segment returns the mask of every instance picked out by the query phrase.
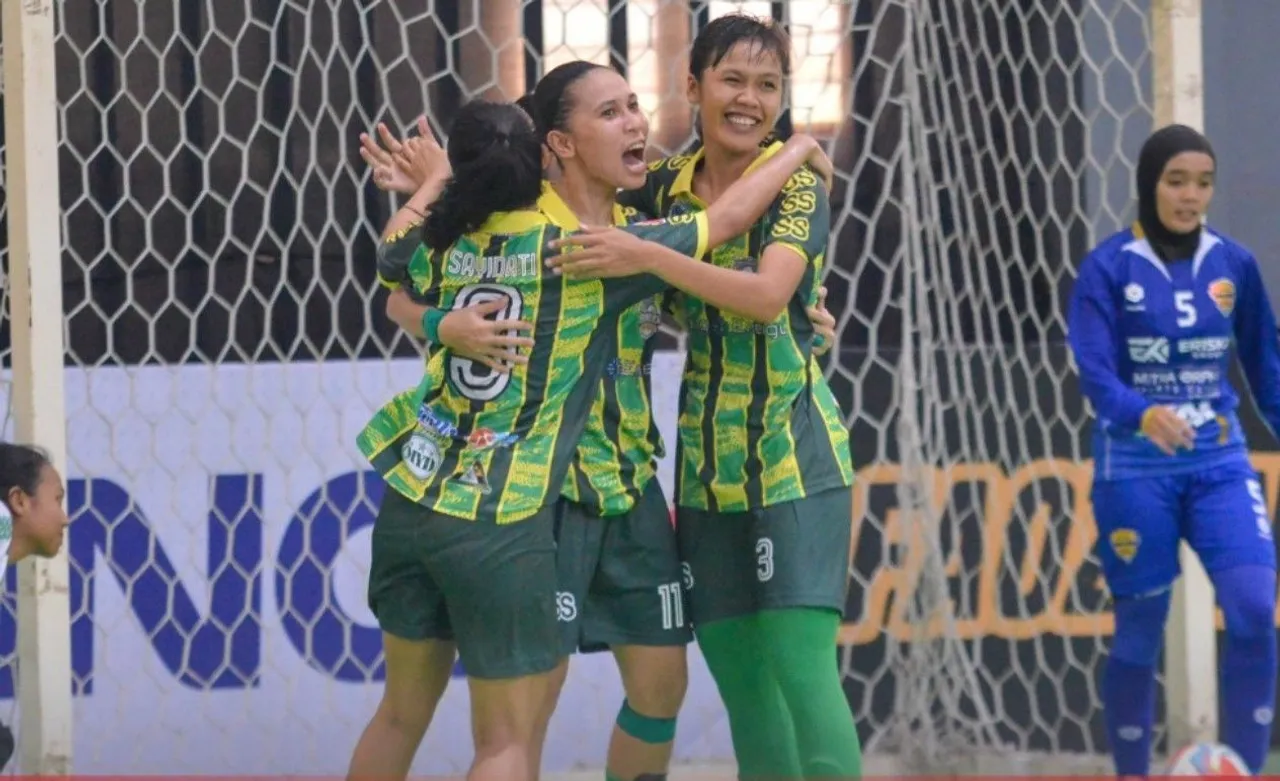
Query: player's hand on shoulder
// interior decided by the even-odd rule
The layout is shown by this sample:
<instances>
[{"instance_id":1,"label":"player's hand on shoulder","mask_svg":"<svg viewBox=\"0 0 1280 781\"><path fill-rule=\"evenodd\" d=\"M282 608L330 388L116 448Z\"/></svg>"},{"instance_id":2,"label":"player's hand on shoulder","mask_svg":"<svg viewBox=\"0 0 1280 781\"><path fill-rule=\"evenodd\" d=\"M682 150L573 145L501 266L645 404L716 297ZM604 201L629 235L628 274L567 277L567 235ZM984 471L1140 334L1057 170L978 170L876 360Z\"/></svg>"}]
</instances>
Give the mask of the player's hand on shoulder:
<instances>
[{"instance_id":1,"label":"player's hand on shoulder","mask_svg":"<svg viewBox=\"0 0 1280 781\"><path fill-rule=\"evenodd\" d=\"M834 179L834 165L817 139L807 134L799 133L792 135L785 144L798 146L808 153L805 162L820 176L828 192L832 188Z\"/></svg>"},{"instance_id":2,"label":"player's hand on shoulder","mask_svg":"<svg viewBox=\"0 0 1280 781\"><path fill-rule=\"evenodd\" d=\"M1194 445L1195 431L1188 422L1179 417L1171 407L1157 405L1149 408L1144 414L1141 421L1142 433L1168 455L1175 455L1178 449L1192 450Z\"/></svg>"},{"instance_id":3,"label":"player's hand on shoulder","mask_svg":"<svg viewBox=\"0 0 1280 781\"><path fill-rule=\"evenodd\" d=\"M519 333L532 331L532 323L516 319L489 319L500 313L509 303L505 297L499 297L449 312L440 322L438 330L441 343L457 355L477 361L500 373L508 373L513 366L528 363L527 351L534 345L533 339Z\"/></svg>"},{"instance_id":4,"label":"player's hand on shoulder","mask_svg":"<svg viewBox=\"0 0 1280 781\"><path fill-rule=\"evenodd\" d=\"M644 240L631 233L612 227L584 227L578 232L549 242L548 246L554 250L568 250L562 254L548 256L547 264L554 272L575 279L616 278L630 276L648 271Z\"/></svg>"}]
</instances>

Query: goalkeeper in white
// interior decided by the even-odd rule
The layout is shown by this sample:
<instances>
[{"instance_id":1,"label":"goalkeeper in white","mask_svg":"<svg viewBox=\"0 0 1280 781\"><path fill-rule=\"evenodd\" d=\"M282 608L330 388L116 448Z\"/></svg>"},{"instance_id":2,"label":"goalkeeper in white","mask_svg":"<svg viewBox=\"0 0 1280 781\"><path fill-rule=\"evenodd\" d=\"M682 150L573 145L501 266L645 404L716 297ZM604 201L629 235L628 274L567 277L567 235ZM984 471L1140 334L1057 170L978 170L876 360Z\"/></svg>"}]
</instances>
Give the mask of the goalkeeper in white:
<instances>
[{"instance_id":1,"label":"goalkeeper in white","mask_svg":"<svg viewBox=\"0 0 1280 781\"><path fill-rule=\"evenodd\" d=\"M61 548L69 519L64 507L65 488L61 477L46 453L34 447L0 442L0 497L8 514L0 517L0 576L7 566L31 555L51 557ZM0 769L6 766L14 751L14 737L8 726L0 724Z\"/></svg>"}]
</instances>

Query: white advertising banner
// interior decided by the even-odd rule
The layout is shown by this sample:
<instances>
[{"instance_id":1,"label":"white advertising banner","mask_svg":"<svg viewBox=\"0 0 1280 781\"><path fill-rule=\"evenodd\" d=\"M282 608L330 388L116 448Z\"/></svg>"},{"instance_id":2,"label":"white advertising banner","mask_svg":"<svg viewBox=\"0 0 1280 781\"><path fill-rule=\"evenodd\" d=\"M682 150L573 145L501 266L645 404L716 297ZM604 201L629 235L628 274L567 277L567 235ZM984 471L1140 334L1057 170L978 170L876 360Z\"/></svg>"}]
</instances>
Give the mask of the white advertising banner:
<instances>
[{"instance_id":1,"label":"white advertising banner","mask_svg":"<svg viewBox=\"0 0 1280 781\"><path fill-rule=\"evenodd\" d=\"M76 369L67 372L72 627L70 633L75 681L74 769L76 773L344 774L353 747L378 702L382 686L379 632L364 600L372 524L382 489L355 448L354 437L378 404L417 381L419 361ZM544 750L548 771L603 767L609 733L623 693L610 655L576 657ZM677 732L677 761L722 761L733 756L723 709L695 646L690 648L691 682ZM458 679L449 687L413 769L415 776L463 772L472 758L466 682ZM662 354L652 370L655 407L671 452L681 355ZM14 647L12 572L0 627L0 650L11 654ZM0 676L0 696L13 697L11 669ZM660 476L669 498L673 481L669 455Z\"/></svg>"}]
</instances>

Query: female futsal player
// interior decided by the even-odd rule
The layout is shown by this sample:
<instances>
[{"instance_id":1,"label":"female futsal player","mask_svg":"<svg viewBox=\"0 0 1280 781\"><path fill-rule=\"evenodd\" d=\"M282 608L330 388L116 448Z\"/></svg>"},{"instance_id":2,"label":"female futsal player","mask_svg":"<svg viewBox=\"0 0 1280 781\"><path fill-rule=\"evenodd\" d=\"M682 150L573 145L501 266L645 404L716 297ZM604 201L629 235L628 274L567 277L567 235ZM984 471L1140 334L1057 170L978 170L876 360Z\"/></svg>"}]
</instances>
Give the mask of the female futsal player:
<instances>
[{"instance_id":1,"label":"female futsal player","mask_svg":"<svg viewBox=\"0 0 1280 781\"><path fill-rule=\"evenodd\" d=\"M545 693L556 653L534 636L544 629L524 601L541 599L539 588L555 587L544 578L503 585L498 575L517 576L519 568L451 567L440 540L421 540L425 548L390 539L396 529L449 528L448 523L391 523L392 505L412 504L436 514L464 516L473 532L490 540L514 541L531 563L546 561L535 537L550 528L542 508L547 485L562 482L577 436L587 417L574 411L581 398L575 382L594 371L597 379L607 361L594 362L595 346L612 340L593 338L595 320L609 317L615 305L645 298L650 290L633 282L575 290L562 308L548 292L559 290L556 275L541 276L543 241L556 233L545 216L511 202L495 214L489 201L530 197L510 176L516 151L521 165L540 157L538 138L530 151L524 127L502 127L483 149L484 127L459 120L449 154L454 174L438 201L407 205L400 214L431 208L423 233L429 252L422 253L394 232L381 255L379 272L391 282L407 266L417 292L450 308L498 296L539 324L529 359L508 375L478 371L473 361L437 351L433 360L449 381L430 375L413 403L392 405L362 436L361 445L391 487L376 526L370 599L388 636L388 695L358 748L351 775L369 775L371 762L398 760L394 775L403 774L422 731L395 730L393 694L421 703L424 686L391 685L392 646L418 639L396 668L432 669L430 648L454 635L473 686L473 706L482 706L478 695L490 690L500 707L484 710L507 729L486 742L484 718L477 714L477 774L499 766L506 772L530 760L538 720L528 705ZM709 237L724 238L744 229L767 205L771 193L812 150L796 144L770 173L773 190L751 192L750 182L723 215L630 227L637 233L695 254ZM632 107L625 122L606 115L602 142L614 155L605 164L606 173L643 178L645 166L628 159L637 126ZM507 642L495 645L481 639L502 623L494 613L495 591L512 596ZM573 164L564 161L564 180L580 184L583 193L604 192L587 177L575 181ZM526 399L515 407L502 410L521 396L503 393L515 378ZM535 442L551 465L519 457L531 452ZM414 572L405 577L389 577L394 559ZM484 601L491 620L479 626L475 600ZM457 589L427 581L467 581L477 589ZM499 532L476 531L491 511ZM429 338L440 323L429 314L422 328ZM450 453L464 427L472 429L458 453ZM506 164L509 180L498 186L499 170L488 166ZM551 482L530 483L528 475L545 473ZM528 395L531 387L544 396L537 404ZM388 742L400 743L400 751L386 752ZM485 244L491 236L503 237L501 245ZM529 635L528 643L510 643L518 635ZM433 230L440 224L453 226L451 233ZM528 417L517 410L548 410ZM467 641L459 623L468 621ZM537 284L536 295L521 287ZM430 714L416 721L424 729ZM456 472L440 481L441 470Z\"/></svg>"},{"instance_id":2,"label":"female futsal player","mask_svg":"<svg viewBox=\"0 0 1280 781\"><path fill-rule=\"evenodd\" d=\"M677 463L677 525L681 555L688 568L692 618L699 643L728 711L737 760L742 778L858 777L861 765L858 737L836 663L836 640L847 588L853 473L844 418L814 357L814 333L803 311L816 300L828 240L830 215L826 189L812 171L800 170L789 181L766 215L743 235L713 248L700 264L606 228L568 237L559 244L578 248L552 261L569 275L608 276L653 272L684 292L675 303L689 334L681 401ZM782 145L767 142L779 114L789 65L789 39L772 22L735 14L715 19L699 33L690 52L689 100L697 107L701 145L695 152L654 163L644 189L623 195L623 202L667 219L697 214L722 202L742 176L766 164Z\"/></svg>"},{"instance_id":3,"label":"female futsal player","mask_svg":"<svg viewBox=\"0 0 1280 781\"><path fill-rule=\"evenodd\" d=\"M1143 145L1137 166L1138 222L1103 241L1082 263L1068 310L1069 337L1084 392L1095 410L1093 506L1098 529L1098 553L1114 601L1115 630L1102 692L1111 749L1119 776L1144 776L1148 773L1155 702L1155 673L1174 580L1180 575L1178 544L1185 539L1196 552L1212 580L1225 619L1227 640L1222 660L1223 738L1257 774L1269 748L1276 677L1276 562L1271 520L1260 484L1250 462L1237 411L1240 397L1229 379L1229 355L1233 342L1256 403L1273 432L1280 431L1280 358L1275 320L1255 257L1240 244L1203 224L1214 193L1216 160L1208 139L1189 127L1174 124L1156 131Z\"/></svg>"}]
</instances>

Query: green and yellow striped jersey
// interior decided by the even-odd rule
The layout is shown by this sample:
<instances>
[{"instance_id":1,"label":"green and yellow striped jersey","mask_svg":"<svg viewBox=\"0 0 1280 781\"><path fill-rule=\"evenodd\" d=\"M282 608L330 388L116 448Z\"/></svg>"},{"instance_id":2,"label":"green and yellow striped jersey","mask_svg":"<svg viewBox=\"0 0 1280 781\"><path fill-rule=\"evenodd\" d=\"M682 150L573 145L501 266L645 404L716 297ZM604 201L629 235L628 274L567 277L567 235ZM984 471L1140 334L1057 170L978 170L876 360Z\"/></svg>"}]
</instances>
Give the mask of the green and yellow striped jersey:
<instances>
[{"instance_id":1,"label":"green and yellow striped jersey","mask_svg":"<svg viewBox=\"0 0 1280 781\"><path fill-rule=\"evenodd\" d=\"M712 249L702 260L727 268L753 271L767 247L783 245L804 259L808 267L793 297L776 322L765 325L728 313L682 293L674 304L686 326L688 351L681 390L676 474L679 506L722 512L738 512L794 500L827 490L853 485L853 472L847 432L840 409L812 352L813 329L805 309L816 302L829 231L830 210L826 189L814 173L803 167L792 176L766 215L744 235ZM702 213L707 206L693 192L693 175L703 156L700 149L693 154L672 157L652 164L644 189L624 194L621 200L635 209L669 217ZM781 142L762 151L753 168L781 149Z\"/></svg>"},{"instance_id":2,"label":"green and yellow striped jersey","mask_svg":"<svg viewBox=\"0 0 1280 781\"><path fill-rule=\"evenodd\" d=\"M558 495L609 360L616 352L616 320L626 309L666 288L661 279L645 276L614 280L568 280L546 268L546 244L566 233L538 210L494 214L477 232L465 236L445 251L420 251L419 231L411 229L379 246L378 276L391 284L409 282L426 305L450 310L501 297L507 302L495 319L524 319L532 323L534 344L526 363L502 374L443 349L433 349L420 388L399 395L377 412L357 438L358 446L390 487L431 510L466 519L511 523L529 517ZM693 256L706 250L706 219L655 222L625 228L639 236Z\"/></svg>"},{"instance_id":3,"label":"green and yellow striped jersey","mask_svg":"<svg viewBox=\"0 0 1280 781\"><path fill-rule=\"evenodd\" d=\"M655 458L663 456L661 435L652 416L649 369L651 365L654 341L650 339L661 323L659 296L655 295L625 310L618 318L616 328L616 354L607 359L606 368L563 487L562 496L590 507L601 516L624 514L634 506L648 482L656 476ZM578 218L550 186L545 186L538 208L564 231L576 231L581 226ZM642 218L635 210L615 205L612 216L615 225L624 226Z\"/></svg>"}]
</instances>

